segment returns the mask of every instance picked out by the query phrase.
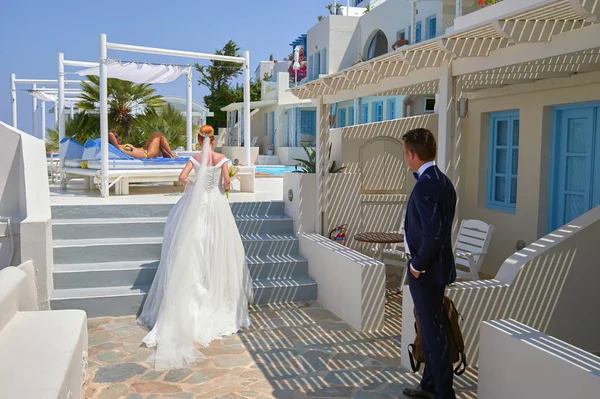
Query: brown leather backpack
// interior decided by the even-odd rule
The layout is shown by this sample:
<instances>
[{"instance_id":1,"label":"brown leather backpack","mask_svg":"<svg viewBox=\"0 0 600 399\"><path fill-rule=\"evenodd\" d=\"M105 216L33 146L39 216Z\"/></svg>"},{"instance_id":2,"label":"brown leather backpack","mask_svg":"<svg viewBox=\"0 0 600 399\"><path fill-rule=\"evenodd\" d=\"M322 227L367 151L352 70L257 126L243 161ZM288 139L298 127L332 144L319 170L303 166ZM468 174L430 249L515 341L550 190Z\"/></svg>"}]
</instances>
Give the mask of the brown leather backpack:
<instances>
[{"instance_id":1,"label":"brown leather backpack","mask_svg":"<svg viewBox=\"0 0 600 399\"><path fill-rule=\"evenodd\" d=\"M451 360L453 364L460 362L453 370L457 376L463 374L468 365L465 353L465 346L458 320L463 318L458 312L452 300L445 296L443 299L443 316L444 328L447 335L450 348ZM425 363L421 338L417 314L415 308L414 310L416 337L414 343L408 346L409 358L412 370L416 373L420 368L421 364Z\"/></svg>"}]
</instances>

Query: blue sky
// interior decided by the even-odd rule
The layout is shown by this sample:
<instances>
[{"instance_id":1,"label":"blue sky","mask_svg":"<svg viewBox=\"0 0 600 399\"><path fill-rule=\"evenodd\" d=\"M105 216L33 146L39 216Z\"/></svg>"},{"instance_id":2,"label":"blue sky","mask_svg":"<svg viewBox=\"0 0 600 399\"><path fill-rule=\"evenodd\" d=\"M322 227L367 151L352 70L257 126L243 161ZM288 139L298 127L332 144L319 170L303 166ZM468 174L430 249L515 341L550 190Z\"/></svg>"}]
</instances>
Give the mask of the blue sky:
<instances>
[{"instance_id":1,"label":"blue sky","mask_svg":"<svg viewBox=\"0 0 600 399\"><path fill-rule=\"evenodd\" d=\"M263 0L253 1L231 0L209 1L201 0L159 1L108 0L96 1L77 0L43 1L2 0L0 6L0 105L0 120L11 125L10 86L10 74L15 73L17 78L38 79L57 79L57 54L63 51L66 59L82 61L97 61L99 57L99 34L106 33L109 42L211 53L220 48L230 39L234 40L242 50L250 50L252 73L260 60L267 60L270 54L280 61L291 52L290 42L316 24L318 15L325 15L328 11L323 7L333 1L323 0ZM22 130L30 133L32 125L32 98L22 90L30 85L18 85L18 126ZM109 50L109 57L132 61L191 63L195 60ZM154 86L163 95L185 96L185 79L181 78L170 84ZM199 86L194 86L194 100L200 102L206 91ZM47 118L48 128L53 125L54 118L50 114ZM69 67L66 72L77 70Z\"/></svg>"}]
</instances>

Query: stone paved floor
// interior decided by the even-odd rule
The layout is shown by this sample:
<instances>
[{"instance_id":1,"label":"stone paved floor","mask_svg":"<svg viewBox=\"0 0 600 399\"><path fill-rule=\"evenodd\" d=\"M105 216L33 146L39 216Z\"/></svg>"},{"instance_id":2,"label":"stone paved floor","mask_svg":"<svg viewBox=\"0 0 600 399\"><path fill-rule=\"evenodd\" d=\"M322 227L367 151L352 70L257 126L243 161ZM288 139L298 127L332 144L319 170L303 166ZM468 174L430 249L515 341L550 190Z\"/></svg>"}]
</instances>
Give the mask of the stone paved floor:
<instances>
[{"instance_id":1,"label":"stone paved floor","mask_svg":"<svg viewBox=\"0 0 600 399\"><path fill-rule=\"evenodd\" d=\"M145 331L136 325L133 317L93 319L89 321L89 367L85 395L85 399L234 398L393 398L402 397L402 388L419 382L416 375L400 369L401 296L391 297L387 305L385 330L377 333L358 333L317 303L274 305L251 308L253 325L251 329L212 343L209 347L201 349L207 359L193 368L164 371L154 371L146 361L152 350L139 346ZM454 381L459 398L476 398L476 376L464 375Z\"/></svg>"}]
</instances>

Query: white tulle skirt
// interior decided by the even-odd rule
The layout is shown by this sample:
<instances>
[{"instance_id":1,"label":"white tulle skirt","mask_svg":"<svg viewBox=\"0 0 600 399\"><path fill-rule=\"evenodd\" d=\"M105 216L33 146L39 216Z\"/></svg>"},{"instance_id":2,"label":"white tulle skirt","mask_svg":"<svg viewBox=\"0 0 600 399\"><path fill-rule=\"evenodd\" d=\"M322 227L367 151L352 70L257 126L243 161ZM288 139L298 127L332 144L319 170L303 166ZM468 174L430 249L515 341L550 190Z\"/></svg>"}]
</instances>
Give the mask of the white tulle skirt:
<instances>
[{"instance_id":1,"label":"white tulle skirt","mask_svg":"<svg viewBox=\"0 0 600 399\"><path fill-rule=\"evenodd\" d=\"M161 258L157 273L138 320L139 323L152 329L142 341L149 347L156 347L156 351L149 360L153 362L156 369L163 369L189 367L202 358L194 343L206 346L212 341L226 335L232 334L249 325L248 304L252 297L252 286L246 263L245 253L240 235L230 207L222 188L207 189L202 178L194 184L188 185L183 196L170 212L165 229ZM211 173L210 166L206 173Z\"/></svg>"}]
</instances>

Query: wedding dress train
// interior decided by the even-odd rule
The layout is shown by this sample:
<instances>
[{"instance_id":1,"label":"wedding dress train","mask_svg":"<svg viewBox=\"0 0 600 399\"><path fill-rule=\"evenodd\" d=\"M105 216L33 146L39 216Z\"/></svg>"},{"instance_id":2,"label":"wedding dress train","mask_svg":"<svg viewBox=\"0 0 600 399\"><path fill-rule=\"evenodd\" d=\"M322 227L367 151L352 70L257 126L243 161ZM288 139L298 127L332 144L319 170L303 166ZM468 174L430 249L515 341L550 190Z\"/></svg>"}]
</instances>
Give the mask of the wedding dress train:
<instances>
[{"instance_id":1,"label":"wedding dress train","mask_svg":"<svg viewBox=\"0 0 600 399\"><path fill-rule=\"evenodd\" d=\"M192 158L196 181L188 184L184 194L170 212L165 228L161 257L157 273L138 320L139 323L152 329L142 341L149 347L157 347L151 359L157 369L180 368L192 365L204 356L195 348L194 341L205 346L222 336L232 334L249 325L248 304L252 297L252 285L247 266L242 241L229 204L222 187L221 168L226 159L213 166L210 161L203 159L202 164ZM208 149L205 142L204 153Z\"/></svg>"}]
</instances>

